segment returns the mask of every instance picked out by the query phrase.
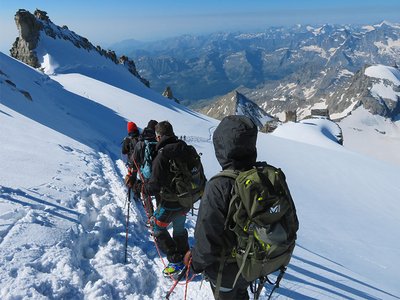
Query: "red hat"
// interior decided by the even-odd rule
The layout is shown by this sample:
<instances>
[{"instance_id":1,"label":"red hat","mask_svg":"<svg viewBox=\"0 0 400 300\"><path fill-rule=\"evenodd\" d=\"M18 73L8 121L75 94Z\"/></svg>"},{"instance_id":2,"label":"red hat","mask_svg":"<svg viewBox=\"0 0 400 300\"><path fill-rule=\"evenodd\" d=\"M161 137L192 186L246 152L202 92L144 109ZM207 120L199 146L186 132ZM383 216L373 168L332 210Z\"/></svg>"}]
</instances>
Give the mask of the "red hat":
<instances>
[{"instance_id":1,"label":"red hat","mask_svg":"<svg viewBox=\"0 0 400 300\"><path fill-rule=\"evenodd\" d=\"M128 133L134 132L138 131L137 125L133 122L131 122L131 121L127 123L127 129Z\"/></svg>"}]
</instances>

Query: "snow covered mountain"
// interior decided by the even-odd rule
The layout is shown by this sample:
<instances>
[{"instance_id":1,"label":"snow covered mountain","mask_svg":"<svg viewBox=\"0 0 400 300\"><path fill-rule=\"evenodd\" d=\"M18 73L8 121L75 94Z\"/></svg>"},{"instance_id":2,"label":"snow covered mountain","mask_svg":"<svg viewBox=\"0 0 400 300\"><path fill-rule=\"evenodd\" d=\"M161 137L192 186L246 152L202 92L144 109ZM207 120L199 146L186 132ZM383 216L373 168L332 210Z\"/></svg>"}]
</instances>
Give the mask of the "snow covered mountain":
<instances>
[{"instance_id":1,"label":"snow covered mountain","mask_svg":"<svg viewBox=\"0 0 400 300\"><path fill-rule=\"evenodd\" d=\"M46 74L50 74L54 72L59 68L64 68L63 72L73 72L78 69L82 72L93 74L102 73L111 70L122 72L124 68L140 80L149 87L149 82L140 76L136 69L134 62L125 56L121 56L118 60L114 51L109 50L107 51L96 45L96 47L85 38L71 31L65 25L61 27L54 24L47 15L47 13L38 9L32 14L28 11L21 9L15 14L15 19L19 34L10 51L11 56L20 60L35 68L43 68ZM62 51L56 47L61 47L65 55L56 58L55 52Z\"/></svg>"},{"instance_id":2,"label":"snow covered mountain","mask_svg":"<svg viewBox=\"0 0 400 300\"><path fill-rule=\"evenodd\" d=\"M171 121L178 136L182 135L200 151L208 179L219 171L210 136L219 122L169 100L147 87L122 66L105 63L104 58L94 52L81 49L70 56L70 42L63 39L42 38L38 60L44 70L37 70L0 52L0 299L162 299L173 283L161 275L163 261L158 255L147 227L144 211L139 203L132 204L129 232L128 264L123 263L125 238L126 190L122 181L126 170L120 152L120 143L126 132L126 121L133 120L142 129L150 119ZM273 134L258 133L258 160L264 160L283 169L295 201L301 226L294 256L279 289L273 295L280 299L400 299L398 280L400 241L397 229L400 225L398 198L399 193L398 176L400 166L357 153L346 148L346 132L344 148L328 137L323 124L311 123L288 123ZM398 121L388 124L360 107L340 123L343 128L380 148L376 137L385 137L385 146L398 155ZM212 299L211 290L196 277L188 286L186 299ZM191 245L196 218L196 209L194 216L189 215L187 223ZM186 287L178 284L171 299L184 299ZM266 286L260 298L265 300L269 291ZM386 134L375 131L385 126Z\"/></svg>"},{"instance_id":3,"label":"snow covered mountain","mask_svg":"<svg viewBox=\"0 0 400 300\"><path fill-rule=\"evenodd\" d=\"M262 129L267 122L275 119L269 115L256 104L237 91L235 90L222 97L221 97L210 106L204 109L200 110L200 112L209 116L220 120L224 117L230 115L245 115L252 119L257 126Z\"/></svg>"},{"instance_id":4,"label":"snow covered mountain","mask_svg":"<svg viewBox=\"0 0 400 300\"><path fill-rule=\"evenodd\" d=\"M400 112L400 70L397 68L384 66L382 65L375 66L371 66L365 69L365 75L371 78L372 85L368 88L371 96L381 105L381 109L386 110L379 114L380 115L391 117L396 117Z\"/></svg>"},{"instance_id":5,"label":"snow covered mountain","mask_svg":"<svg viewBox=\"0 0 400 300\"><path fill-rule=\"evenodd\" d=\"M400 72L397 67L393 67L381 65L367 65L354 74L345 72L334 80L326 87L322 87L324 81L331 77L325 72L321 72L321 78L311 82L308 91L313 94L312 97L305 97L298 94L299 91L305 91L300 85L292 84L282 84L272 92L282 93L279 99L275 98L269 101L265 102L262 106L265 110L274 112L278 114L289 109L296 110L300 119L310 115L312 109L317 108L325 108L329 110L333 119L339 119L344 117L361 105L373 114L389 118L393 120L397 119L400 112L399 92L400 90ZM290 98L282 95L289 92Z\"/></svg>"}]
</instances>

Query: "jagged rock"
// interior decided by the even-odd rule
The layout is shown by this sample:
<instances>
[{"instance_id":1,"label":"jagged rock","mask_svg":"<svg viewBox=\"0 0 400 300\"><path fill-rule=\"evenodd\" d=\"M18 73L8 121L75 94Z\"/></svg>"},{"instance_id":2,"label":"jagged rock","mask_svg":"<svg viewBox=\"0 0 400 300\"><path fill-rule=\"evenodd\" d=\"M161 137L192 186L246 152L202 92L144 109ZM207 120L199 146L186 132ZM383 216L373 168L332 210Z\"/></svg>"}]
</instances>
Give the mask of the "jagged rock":
<instances>
[{"instance_id":1,"label":"jagged rock","mask_svg":"<svg viewBox=\"0 0 400 300\"><path fill-rule=\"evenodd\" d=\"M115 63L117 64L118 62L115 52L111 50L108 50L107 52L107 56Z\"/></svg>"},{"instance_id":2,"label":"jagged rock","mask_svg":"<svg viewBox=\"0 0 400 300\"><path fill-rule=\"evenodd\" d=\"M297 122L297 114L295 110L293 111L286 111L285 114L285 122Z\"/></svg>"},{"instance_id":3,"label":"jagged rock","mask_svg":"<svg viewBox=\"0 0 400 300\"><path fill-rule=\"evenodd\" d=\"M178 103L180 103L180 100L179 100L173 96L173 93L171 88L169 87L171 86L167 86L163 93L161 94L165 97L174 101Z\"/></svg>"},{"instance_id":4,"label":"jagged rock","mask_svg":"<svg viewBox=\"0 0 400 300\"><path fill-rule=\"evenodd\" d=\"M50 20L48 16L47 17L47 12L37 9L36 9L34 13L34 16L38 19L46 22L50 22Z\"/></svg>"},{"instance_id":5,"label":"jagged rock","mask_svg":"<svg viewBox=\"0 0 400 300\"><path fill-rule=\"evenodd\" d=\"M150 87L150 82L146 79L141 77L138 72L136 68L136 66L133 60L131 60L126 56L124 55L119 58L118 62L126 67L130 73L139 78L143 84L144 84L148 87Z\"/></svg>"},{"instance_id":6,"label":"jagged rock","mask_svg":"<svg viewBox=\"0 0 400 300\"><path fill-rule=\"evenodd\" d=\"M15 82L14 84L11 80L7 79L6 78L5 82L15 88L16 87Z\"/></svg>"},{"instance_id":7,"label":"jagged rock","mask_svg":"<svg viewBox=\"0 0 400 300\"><path fill-rule=\"evenodd\" d=\"M167 86L163 93L161 94L165 97L170 98L168 99L173 99L173 94L171 89L170 86Z\"/></svg>"},{"instance_id":8,"label":"jagged rock","mask_svg":"<svg viewBox=\"0 0 400 300\"><path fill-rule=\"evenodd\" d=\"M265 125L259 130L262 132L266 133L270 133L274 131L281 123L278 119L274 119L274 120L269 121L265 123Z\"/></svg>"},{"instance_id":9,"label":"jagged rock","mask_svg":"<svg viewBox=\"0 0 400 300\"><path fill-rule=\"evenodd\" d=\"M32 101L32 97L31 97L30 93L24 90L18 89L16 84L12 81L10 79L6 79L0 78L0 85L4 83L3 82L10 86L12 90L17 91L19 91L25 97L29 100ZM3 77L8 78L9 76L0 70L0 74L2 78Z\"/></svg>"},{"instance_id":10,"label":"jagged rock","mask_svg":"<svg viewBox=\"0 0 400 300\"><path fill-rule=\"evenodd\" d=\"M35 51L39 38L39 33L43 28L42 24L36 21L36 18L29 12L25 10L21 9L17 11L15 16L15 20L19 34L10 51L11 56L31 66L36 68L40 67L40 65Z\"/></svg>"},{"instance_id":11,"label":"jagged rock","mask_svg":"<svg viewBox=\"0 0 400 300\"><path fill-rule=\"evenodd\" d=\"M328 119L330 118L329 109L325 109L327 108L323 109L311 109L311 116L318 116L327 117Z\"/></svg>"},{"instance_id":12,"label":"jagged rock","mask_svg":"<svg viewBox=\"0 0 400 300\"><path fill-rule=\"evenodd\" d=\"M24 90L19 90L19 92L25 96L28 100L32 101L32 97L31 97L30 93Z\"/></svg>"}]
</instances>

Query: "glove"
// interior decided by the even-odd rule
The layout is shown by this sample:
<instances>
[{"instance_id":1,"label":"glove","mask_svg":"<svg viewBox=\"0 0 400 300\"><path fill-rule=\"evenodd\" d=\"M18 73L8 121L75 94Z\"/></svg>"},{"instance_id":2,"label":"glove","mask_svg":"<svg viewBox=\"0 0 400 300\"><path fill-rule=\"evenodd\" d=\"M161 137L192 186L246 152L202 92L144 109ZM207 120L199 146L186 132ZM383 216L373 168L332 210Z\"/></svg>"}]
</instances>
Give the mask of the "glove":
<instances>
[{"instance_id":1,"label":"glove","mask_svg":"<svg viewBox=\"0 0 400 300\"><path fill-rule=\"evenodd\" d=\"M188 250L185 255L183 259L183 262L185 266L189 267L190 263L191 263L192 255L191 250Z\"/></svg>"},{"instance_id":2,"label":"glove","mask_svg":"<svg viewBox=\"0 0 400 300\"><path fill-rule=\"evenodd\" d=\"M134 185L135 181L135 177L129 174L128 173L125 177L125 184L128 188L132 188Z\"/></svg>"}]
</instances>

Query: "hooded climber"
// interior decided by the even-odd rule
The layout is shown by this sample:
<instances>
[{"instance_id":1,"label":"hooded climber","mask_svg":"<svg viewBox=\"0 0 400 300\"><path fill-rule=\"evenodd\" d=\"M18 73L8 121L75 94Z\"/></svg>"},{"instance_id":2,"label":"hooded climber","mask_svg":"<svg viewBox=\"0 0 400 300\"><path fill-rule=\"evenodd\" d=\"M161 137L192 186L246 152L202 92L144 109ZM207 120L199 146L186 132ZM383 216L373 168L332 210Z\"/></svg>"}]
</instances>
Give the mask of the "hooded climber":
<instances>
[{"instance_id":1,"label":"hooded climber","mask_svg":"<svg viewBox=\"0 0 400 300\"><path fill-rule=\"evenodd\" d=\"M231 178L225 177L216 177L208 182L200 206L194 235L195 239L195 244L191 251L192 259L191 267L195 273L203 272L209 280L214 294L217 283L218 272L222 273L218 299L250 299L247 290L249 283L240 275L234 287L234 281L239 269L235 260L227 260L220 268L221 256L223 254L229 257L229 252L235 246L236 240L235 233L224 228L231 199L233 186L235 181ZM256 162L257 153L256 144L258 130L256 125L248 118L244 116L228 116L223 119L216 129L213 135L213 141L216 157L223 170L229 169L243 171L251 169ZM190 253L184 257L187 261Z\"/></svg>"}]
</instances>

